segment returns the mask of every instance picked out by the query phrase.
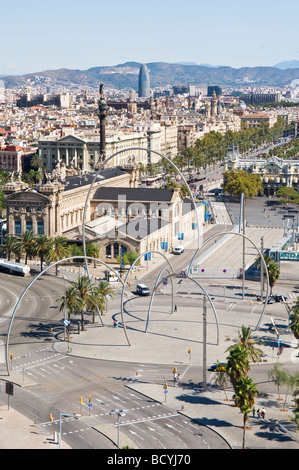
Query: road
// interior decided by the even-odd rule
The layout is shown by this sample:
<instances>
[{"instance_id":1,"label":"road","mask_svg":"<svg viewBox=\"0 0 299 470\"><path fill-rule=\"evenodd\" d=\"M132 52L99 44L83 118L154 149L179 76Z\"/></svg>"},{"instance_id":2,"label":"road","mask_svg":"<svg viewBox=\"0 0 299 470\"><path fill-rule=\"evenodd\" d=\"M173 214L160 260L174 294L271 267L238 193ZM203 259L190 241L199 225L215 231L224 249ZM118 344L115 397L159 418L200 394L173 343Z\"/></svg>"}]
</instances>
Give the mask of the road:
<instances>
[{"instance_id":1,"label":"road","mask_svg":"<svg viewBox=\"0 0 299 470\"><path fill-rule=\"evenodd\" d=\"M78 449L110 449L116 447L99 432L107 426L116 427L116 418L109 413L115 409L124 409L125 415L121 421L121 445L126 445L131 437L140 449L192 449L227 448L227 444L213 432L181 415L164 404L155 401L127 388L136 378L135 366L129 363L113 363L109 361L93 360L55 354L49 347L47 350L39 351L14 359L14 372L21 371L25 380L30 386L23 388L16 387L12 405L35 422L40 423L38 428L50 433L59 431L59 413L76 414L81 417L71 417L63 421L63 440L72 447ZM142 373L143 380L163 384L164 376L171 381L171 373L168 367L153 365L143 366ZM49 412L54 416L54 422L49 421ZM80 396L84 404L80 405Z\"/></svg>"},{"instance_id":2,"label":"road","mask_svg":"<svg viewBox=\"0 0 299 470\"><path fill-rule=\"evenodd\" d=\"M216 438L213 432L157 402L132 391L126 387L136 378L136 365L86 359L56 353L52 348L52 342L63 335L62 315L58 310L56 300L62 292L65 282L48 275L44 281L36 283L28 294L28 303L25 297L18 310L13 325L9 351L14 353L11 363L12 372L18 374L23 385L29 383L30 387L15 387L13 402L13 406L49 433L59 430L59 413L74 413L82 415L79 419L74 418L66 419L63 425L63 438L72 448L116 448L113 444L97 430L106 425L115 426L115 418L109 414L112 410L120 407L126 409L126 419L122 419L121 430L125 446L126 439L133 438L140 448L226 448L227 444L220 438ZM28 279L13 277L14 284L8 275L0 274L1 284L1 299L8 298L12 303L28 283ZM162 385L164 376L171 382L171 373L168 366L154 365L143 367L142 373L144 378ZM1 319L1 333L4 339L8 322L7 314L11 312L12 304L2 304ZM49 421L49 412L54 416L54 422ZM83 399L83 406L79 405L81 395ZM1 394L1 401L5 400L5 395ZM90 395L92 407L88 407ZM115 306L117 313L119 308Z\"/></svg>"},{"instance_id":3,"label":"road","mask_svg":"<svg viewBox=\"0 0 299 470\"><path fill-rule=\"evenodd\" d=\"M58 307L57 299L64 291L67 281L48 275L37 281L23 300L17 312L11 333L10 350L13 354L12 369L28 386L15 388L13 406L37 423L47 432L59 431L59 413L80 413L80 418L65 419L63 423L63 438L72 448L115 448L114 444L102 436L101 429L107 426L111 429L116 427L116 417L109 414L112 409L126 409L126 416L121 419L121 446L132 439L141 448L221 448L227 445L207 428L199 426L198 422L184 417L175 410L167 407L167 402L162 404L128 388L136 379L136 367L139 371L138 380L161 385L162 403L164 377L171 386L173 373L166 363L144 364L136 358L132 363L70 356L53 350L52 342L62 338L64 329L62 322L63 316ZM226 280L221 284L206 279L204 284L213 298L223 325L232 331L237 313L239 317L246 313L259 314L263 305L255 301L252 306L247 302L240 303L240 288L235 281ZM9 316L17 298L23 291L29 280L0 273L0 323L2 340L5 340ZM130 293L131 299L126 304L129 328L144 327L149 299L139 298L134 293L134 282ZM175 279L175 290L183 311L199 306L199 295L192 290L186 295L187 280L181 284ZM262 393L275 393L275 387L269 382L267 374L271 364L261 368L252 368L252 373ZM195 388L200 387L202 368L197 365L191 365L184 378L184 384ZM154 269L138 271L137 278L151 286L164 265L158 263ZM175 271L179 272L189 262L192 251L186 250L184 254L177 256L169 255ZM157 296L159 310L170 308L169 284L163 288L166 294ZM119 319L119 298L109 304L109 314ZM275 304L270 311L287 321L286 310ZM222 227L215 225L204 235L205 239L217 231L222 231ZM252 299L254 287L246 286L246 299ZM276 339L263 330L265 338L276 346ZM172 331L167 331L168 336L177 336L175 324ZM213 372L208 377L208 383L213 383ZM49 413L53 413L54 421L49 422ZM4 403L5 395L0 393L0 400ZM88 406L90 396L92 407ZM79 404L82 395L83 405ZM159 332L165 335L165 329Z\"/></svg>"}]
</instances>

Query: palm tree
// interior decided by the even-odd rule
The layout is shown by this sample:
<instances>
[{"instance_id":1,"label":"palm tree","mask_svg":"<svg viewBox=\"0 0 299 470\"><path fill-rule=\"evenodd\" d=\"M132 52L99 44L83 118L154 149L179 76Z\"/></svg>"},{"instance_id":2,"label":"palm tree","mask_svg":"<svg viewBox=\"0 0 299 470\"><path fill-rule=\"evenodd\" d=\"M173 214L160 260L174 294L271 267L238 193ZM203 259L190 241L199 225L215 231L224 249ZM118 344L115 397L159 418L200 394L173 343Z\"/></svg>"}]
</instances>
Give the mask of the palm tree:
<instances>
[{"instance_id":1,"label":"palm tree","mask_svg":"<svg viewBox=\"0 0 299 470\"><path fill-rule=\"evenodd\" d=\"M276 282L280 277L280 271L278 265L273 261L272 261L267 264L267 266L269 279L270 291L270 295L272 295L272 290Z\"/></svg>"},{"instance_id":2,"label":"palm tree","mask_svg":"<svg viewBox=\"0 0 299 470\"><path fill-rule=\"evenodd\" d=\"M78 298L80 298L81 306L81 328L84 332L84 311L85 311L94 304L95 300L94 295L94 285L91 281L88 276L79 276L77 281L72 282L72 286L76 288L78 294Z\"/></svg>"},{"instance_id":3,"label":"palm tree","mask_svg":"<svg viewBox=\"0 0 299 470\"><path fill-rule=\"evenodd\" d=\"M244 375L235 385L234 389L235 389L234 399L236 404L239 406L240 410L243 415L243 441L242 448L245 449L245 438L246 424L249 418L248 416L253 407L255 403L255 398L259 392L256 387L256 384L253 383L252 379Z\"/></svg>"},{"instance_id":4,"label":"palm tree","mask_svg":"<svg viewBox=\"0 0 299 470\"><path fill-rule=\"evenodd\" d=\"M238 333L238 336L235 338L231 338L227 337L226 340L230 340L234 342L234 345L230 346L226 351L230 351L234 349L235 345L240 345L246 349L248 353L248 359L252 362L259 362L260 358L263 354L263 351L255 346L257 343L253 340L251 336L252 332L251 328L246 326L242 325L241 329Z\"/></svg>"},{"instance_id":5,"label":"palm tree","mask_svg":"<svg viewBox=\"0 0 299 470\"><path fill-rule=\"evenodd\" d=\"M52 262L56 262L60 260L68 257L70 253L70 250L67 243L67 239L65 237L61 236L56 236L51 241L51 246L48 252L48 256L50 261ZM58 273L58 265L56 265L56 277Z\"/></svg>"},{"instance_id":6,"label":"palm tree","mask_svg":"<svg viewBox=\"0 0 299 470\"><path fill-rule=\"evenodd\" d=\"M10 261L10 258L12 251L14 254L15 250L15 244L16 238L11 235L6 235L5 240L5 242L3 246L1 246L1 253L5 253L7 257L8 261Z\"/></svg>"},{"instance_id":7,"label":"palm tree","mask_svg":"<svg viewBox=\"0 0 299 470\"><path fill-rule=\"evenodd\" d=\"M34 253L35 243L35 238L36 238L32 230L26 230L22 235L21 237L16 239L15 243L15 247L16 249L20 254L24 252L25 254L25 264L27 264L27 262L28 256L32 255Z\"/></svg>"},{"instance_id":8,"label":"palm tree","mask_svg":"<svg viewBox=\"0 0 299 470\"><path fill-rule=\"evenodd\" d=\"M93 258L97 258L99 257L99 253L100 251L99 246L93 243L90 242L86 244L86 255L91 257ZM96 261L94 261L94 267L96 267Z\"/></svg>"},{"instance_id":9,"label":"palm tree","mask_svg":"<svg viewBox=\"0 0 299 470\"><path fill-rule=\"evenodd\" d=\"M45 257L48 254L52 244L51 239L50 239L45 235L40 235L36 237L35 242L35 253L40 257L41 267L41 272L43 269L43 261Z\"/></svg>"},{"instance_id":10,"label":"palm tree","mask_svg":"<svg viewBox=\"0 0 299 470\"><path fill-rule=\"evenodd\" d=\"M106 306L106 297L104 297L97 287L94 286L92 293L89 299L88 300L87 306L88 310L92 312L93 316L93 318L92 322L95 323L95 312L99 309L102 313L104 310Z\"/></svg>"},{"instance_id":11,"label":"palm tree","mask_svg":"<svg viewBox=\"0 0 299 470\"><path fill-rule=\"evenodd\" d=\"M73 286L69 286L66 290L64 295L60 297L57 301L60 301L60 311L64 311L67 312L68 316L68 321L70 321L70 317L71 313L80 312L82 309L82 302L77 289ZM68 337L69 335L69 324L68 326Z\"/></svg>"},{"instance_id":12,"label":"palm tree","mask_svg":"<svg viewBox=\"0 0 299 470\"><path fill-rule=\"evenodd\" d=\"M292 309L289 320L290 324L290 328L294 335L296 339L299 339L299 297L297 297L296 303Z\"/></svg>"},{"instance_id":13,"label":"palm tree","mask_svg":"<svg viewBox=\"0 0 299 470\"><path fill-rule=\"evenodd\" d=\"M280 271L278 265L274 262L272 258L266 254L263 254L263 257L266 264L269 278L270 291L270 295L272 295L272 290L276 282L280 277ZM260 256L255 259L259 262L258 267L260 267L260 260L261 262ZM264 276L266 275L264 272Z\"/></svg>"},{"instance_id":14,"label":"palm tree","mask_svg":"<svg viewBox=\"0 0 299 470\"><path fill-rule=\"evenodd\" d=\"M110 285L108 281L101 281L99 284L98 289L100 294L105 300L105 304L103 309L99 308L102 314L107 304L106 304L108 299L109 300L115 295L114 290Z\"/></svg>"},{"instance_id":15,"label":"palm tree","mask_svg":"<svg viewBox=\"0 0 299 470\"><path fill-rule=\"evenodd\" d=\"M226 369L232 383L233 387L235 387L235 385L242 377L247 375L247 374L250 369L250 362L248 358L248 353L247 349L243 346L237 343L230 351L227 361L227 367Z\"/></svg>"}]
</instances>

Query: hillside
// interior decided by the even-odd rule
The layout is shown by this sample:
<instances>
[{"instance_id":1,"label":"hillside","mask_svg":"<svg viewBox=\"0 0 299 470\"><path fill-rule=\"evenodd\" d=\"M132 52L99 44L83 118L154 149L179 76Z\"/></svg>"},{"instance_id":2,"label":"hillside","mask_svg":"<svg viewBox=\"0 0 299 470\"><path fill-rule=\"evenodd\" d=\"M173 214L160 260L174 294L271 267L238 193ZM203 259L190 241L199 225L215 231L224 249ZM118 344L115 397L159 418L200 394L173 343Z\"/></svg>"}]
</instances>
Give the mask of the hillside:
<instances>
[{"instance_id":1,"label":"hillside","mask_svg":"<svg viewBox=\"0 0 299 470\"><path fill-rule=\"evenodd\" d=\"M192 84L196 85L206 84L230 85L234 86L250 82L260 85L264 85L281 86L289 84L295 79L299 79L299 69L289 68L285 70L274 67L245 67L237 69L226 66L219 66L215 67L198 65L173 64L162 62L147 63L150 73L150 83L151 87L167 85ZM141 64L136 62L129 62L113 66L103 66L93 67L87 70L73 70L64 68L56 70L49 70L18 76L11 76L2 78L7 88L12 88L20 86L37 76L50 78L55 83L64 86L85 86L98 87L100 83L104 83L104 85L114 87L118 89L123 88L132 88L137 89L138 85L138 73Z\"/></svg>"}]
</instances>

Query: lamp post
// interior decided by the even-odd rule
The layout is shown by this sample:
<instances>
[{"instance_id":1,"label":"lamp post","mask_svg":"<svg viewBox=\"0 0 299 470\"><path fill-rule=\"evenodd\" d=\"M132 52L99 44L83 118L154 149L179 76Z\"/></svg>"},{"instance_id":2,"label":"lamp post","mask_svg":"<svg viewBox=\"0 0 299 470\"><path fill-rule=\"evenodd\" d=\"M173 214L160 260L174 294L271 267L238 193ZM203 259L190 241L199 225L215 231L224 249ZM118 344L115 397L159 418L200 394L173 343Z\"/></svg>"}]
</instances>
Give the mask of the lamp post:
<instances>
[{"instance_id":1,"label":"lamp post","mask_svg":"<svg viewBox=\"0 0 299 470\"><path fill-rule=\"evenodd\" d=\"M125 416L127 416L126 415L125 411L121 409L122 410L117 409L115 410L113 410L108 414L113 415L117 415L118 417L118 436L117 447L120 448L120 417Z\"/></svg>"}]
</instances>

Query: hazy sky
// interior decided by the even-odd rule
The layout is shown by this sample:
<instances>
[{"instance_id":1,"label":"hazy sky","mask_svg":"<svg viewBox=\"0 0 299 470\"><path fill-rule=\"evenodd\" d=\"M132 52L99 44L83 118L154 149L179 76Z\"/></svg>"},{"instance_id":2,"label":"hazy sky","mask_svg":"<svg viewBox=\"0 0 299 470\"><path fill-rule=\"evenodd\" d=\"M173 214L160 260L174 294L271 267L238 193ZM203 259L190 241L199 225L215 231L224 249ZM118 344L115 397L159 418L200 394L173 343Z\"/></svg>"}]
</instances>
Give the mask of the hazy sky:
<instances>
[{"instance_id":1,"label":"hazy sky","mask_svg":"<svg viewBox=\"0 0 299 470\"><path fill-rule=\"evenodd\" d=\"M0 74L21 74L65 67L83 70L94 66L115 65L130 61L146 63L159 61L168 62L193 62L198 64L225 65L238 68L245 66L271 66L285 60L299 60L299 36L298 32L299 0L152 0L147 2L143 0L52 0L46 3L34 0L15 0L1 5L0 52Z\"/></svg>"}]
</instances>

